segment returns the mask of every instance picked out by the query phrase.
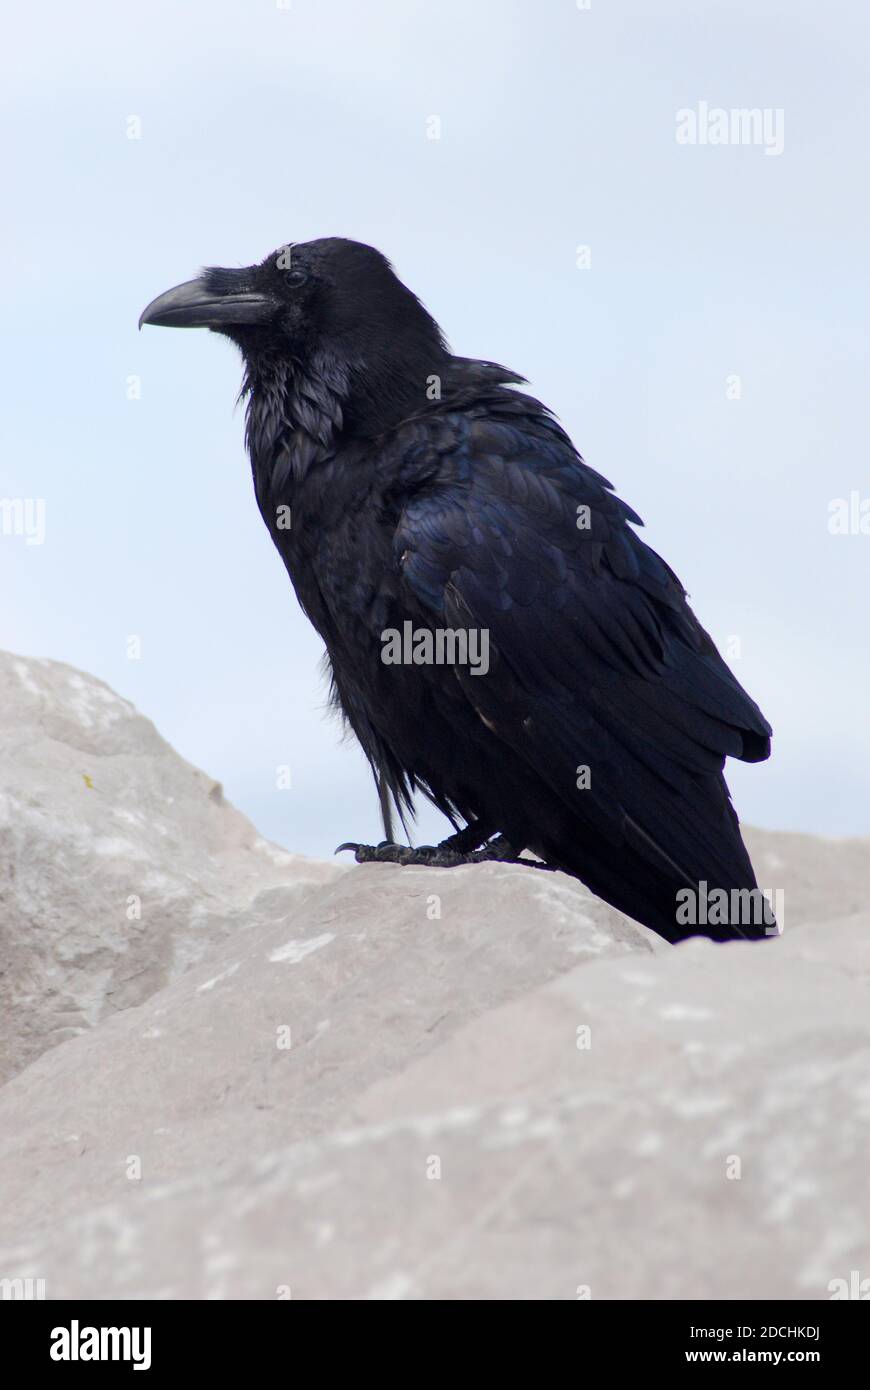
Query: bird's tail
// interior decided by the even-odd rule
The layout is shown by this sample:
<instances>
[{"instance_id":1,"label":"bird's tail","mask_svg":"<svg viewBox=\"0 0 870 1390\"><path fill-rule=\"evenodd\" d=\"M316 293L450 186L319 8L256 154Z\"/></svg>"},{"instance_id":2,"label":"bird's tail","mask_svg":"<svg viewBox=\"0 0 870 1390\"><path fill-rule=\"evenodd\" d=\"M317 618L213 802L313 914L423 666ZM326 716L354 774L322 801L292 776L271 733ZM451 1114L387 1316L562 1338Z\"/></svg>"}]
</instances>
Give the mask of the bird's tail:
<instances>
[{"instance_id":1,"label":"bird's tail","mask_svg":"<svg viewBox=\"0 0 870 1390\"><path fill-rule=\"evenodd\" d=\"M598 896L674 943L698 934L718 941L763 939L777 934L777 923L767 894L759 887L722 776L709 779L707 806L689 805L672 796L667 798L669 805L646 823L626 815L620 844L603 835L595 835L591 844L588 829L575 839L567 853L563 836L555 845L542 847L544 856L582 879Z\"/></svg>"}]
</instances>

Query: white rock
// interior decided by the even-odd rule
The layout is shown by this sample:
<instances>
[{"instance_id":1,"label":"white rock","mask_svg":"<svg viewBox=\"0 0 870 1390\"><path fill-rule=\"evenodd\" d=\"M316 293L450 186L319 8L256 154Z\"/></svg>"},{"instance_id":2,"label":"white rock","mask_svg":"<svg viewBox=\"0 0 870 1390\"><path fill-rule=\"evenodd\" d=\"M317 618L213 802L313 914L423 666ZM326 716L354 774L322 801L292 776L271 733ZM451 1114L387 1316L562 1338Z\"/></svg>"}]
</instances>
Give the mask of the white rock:
<instances>
[{"instance_id":1,"label":"white rock","mask_svg":"<svg viewBox=\"0 0 870 1390\"><path fill-rule=\"evenodd\" d=\"M150 997L250 920L283 920L291 928L297 908L311 891L341 875L341 867L293 856L264 841L245 818L225 801L219 784L181 759L147 720L101 682L61 664L0 655L0 769L0 1080L5 1079L47 1049Z\"/></svg>"},{"instance_id":2,"label":"white rock","mask_svg":"<svg viewBox=\"0 0 870 1390\"><path fill-rule=\"evenodd\" d=\"M828 1298L830 1282L870 1268L866 1183L870 1111L870 917L862 910L870 844L761 833L751 836L760 879L768 867L787 892L788 924L782 939L717 946L700 940L672 949L561 875L495 864L444 871L371 865L341 873L263 845L246 821L105 687L60 665L2 661L12 768L2 785L17 811L0 829L4 975L3 1027L8 1069L23 1068L0 1089L0 1278L45 1278L48 1297L272 1298L522 1298L573 1299L588 1284L593 1298ZM149 873L141 923L126 921L124 902ZM93 847L115 838L128 846L115 857Z\"/></svg>"}]
</instances>

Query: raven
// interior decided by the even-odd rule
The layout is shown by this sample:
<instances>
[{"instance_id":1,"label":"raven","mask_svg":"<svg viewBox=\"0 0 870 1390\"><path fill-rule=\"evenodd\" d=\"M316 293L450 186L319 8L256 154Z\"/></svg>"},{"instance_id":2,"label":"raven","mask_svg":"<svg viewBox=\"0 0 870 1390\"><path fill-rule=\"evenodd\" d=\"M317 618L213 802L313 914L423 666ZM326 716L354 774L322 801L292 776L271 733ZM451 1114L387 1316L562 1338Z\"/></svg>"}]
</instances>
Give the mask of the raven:
<instances>
[{"instance_id":1,"label":"raven","mask_svg":"<svg viewBox=\"0 0 870 1390\"><path fill-rule=\"evenodd\" d=\"M672 942L698 933L722 940L770 935L777 929L757 884L722 772L726 754L753 763L769 756L771 727L734 677L691 610L678 577L632 528L642 521L583 460L548 408L520 389L525 379L495 363L453 356L437 323L377 249L345 238L326 238L282 247L244 269L213 268L157 297L142 313L140 324L211 328L232 340L243 353L246 438L257 504L305 612L325 643L333 699L367 755L379 793L387 839L377 847L351 844L358 860L447 865L499 858L561 869L579 878L596 894ZM440 845L409 849L392 841L393 808L406 826L419 789L451 820L456 832Z\"/></svg>"}]
</instances>

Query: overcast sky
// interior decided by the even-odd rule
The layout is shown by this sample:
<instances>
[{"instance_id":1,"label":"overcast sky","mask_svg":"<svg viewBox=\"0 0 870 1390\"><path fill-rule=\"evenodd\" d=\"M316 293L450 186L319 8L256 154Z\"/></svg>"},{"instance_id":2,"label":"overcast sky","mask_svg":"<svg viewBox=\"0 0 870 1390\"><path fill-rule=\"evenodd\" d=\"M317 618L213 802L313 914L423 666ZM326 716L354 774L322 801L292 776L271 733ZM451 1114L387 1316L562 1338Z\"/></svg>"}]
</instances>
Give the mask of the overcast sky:
<instances>
[{"instance_id":1,"label":"overcast sky","mask_svg":"<svg viewBox=\"0 0 870 1390\"><path fill-rule=\"evenodd\" d=\"M780 0L675 0L643 4L566 0L291 0L150 0L149 5L87 4L42 3L9 11L3 57L3 440L0 498L44 502L44 538L0 532L0 647L64 660L99 675L136 704L183 755L215 776L265 833L291 848L327 855L344 838L380 838L375 800L362 757L324 714L319 641L304 619L255 507L236 396L241 364L231 345L209 333L136 330L138 313L153 296L209 264L245 265L287 241L339 234L378 245L440 321L456 351L510 364L559 415L585 457L646 520L646 538L680 574L697 611L775 727L774 756L765 766L728 766L736 805L747 822L839 834L870 834L869 533L831 534L831 502L868 499L868 17L862 5ZM718 118L716 108L765 112L757 130ZM440 817L422 818L420 839L440 833ZM277 788L277 768L292 768L292 788Z\"/></svg>"}]
</instances>

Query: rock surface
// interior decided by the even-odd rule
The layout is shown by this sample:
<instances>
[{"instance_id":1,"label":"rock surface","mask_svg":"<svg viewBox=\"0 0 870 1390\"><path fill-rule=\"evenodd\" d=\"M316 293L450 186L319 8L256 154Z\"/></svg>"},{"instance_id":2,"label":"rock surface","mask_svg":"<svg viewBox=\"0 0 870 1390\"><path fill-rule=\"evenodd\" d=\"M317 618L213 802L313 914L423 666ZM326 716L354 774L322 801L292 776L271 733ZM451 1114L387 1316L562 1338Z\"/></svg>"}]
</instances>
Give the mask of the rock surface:
<instances>
[{"instance_id":1,"label":"rock surface","mask_svg":"<svg viewBox=\"0 0 870 1390\"><path fill-rule=\"evenodd\" d=\"M133 707L99 680L60 663L0 655L0 901L0 1082L49 1048L150 997L246 922L292 910L309 892L334 879L342 869L289 854L262 839L243 815L225 801L220 784L186 763Z\"/></svg>"},{"instance_id":2,"label":"rock surface","mask_svg":"<svg viewBox=\"0 0 870 1390\"><path fill-rule=\"evenodd\" d=\"M99 682L55 663L0 659L5 706L0 853L3 1063L10 1078L0 1089L0 1279L44 1279L47 1297L252 1298L828 1298L831 1281L870 1271L866 1172L870 1135L870 919L862 907L870 844L757 832L750 839L761 882L786 889L786 933L772 942L668 946L563 876L497 864L447 871L369 866L344 871L276 851L133 710ZM141 898L141 917L127 917L129 896Z\"/></svg>"}]
</instances>

